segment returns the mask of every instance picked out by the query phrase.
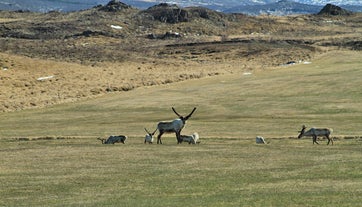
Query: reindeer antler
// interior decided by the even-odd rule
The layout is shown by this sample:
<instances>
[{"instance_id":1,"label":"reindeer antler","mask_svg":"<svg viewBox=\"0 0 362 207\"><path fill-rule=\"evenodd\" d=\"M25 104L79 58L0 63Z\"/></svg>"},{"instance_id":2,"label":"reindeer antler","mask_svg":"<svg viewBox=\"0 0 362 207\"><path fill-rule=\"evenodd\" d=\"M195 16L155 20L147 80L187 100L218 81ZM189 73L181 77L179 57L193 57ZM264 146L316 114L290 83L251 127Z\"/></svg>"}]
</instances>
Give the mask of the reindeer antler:
<instances>
[{"instance_id":1,"label":"reindeer antler","mask_svg":"<svg viewBox=\"0 0 362 207\"><path fill-rule=\"evenodd\" d=\"M192 115L196 109L196 107L194 107L194 108L191 112L190 114L185 117L182 116L178 113L176 111L173 106L172 109L177 116L182 119L185 120L189 119Z\"/></svg>"},{"instance_id":2,"label":"reindeer antler","mask_svg":"<svg viewBox=\"0 0 362 207\"><path fill-rule=\"evenodd\" d=\"M179 117L181 118L182 116L176 112L177 111L173 108L175 107L172 107L173 112Z\"/></svg>"},{"instance_id":3,"label":"reindeer antler","mask_svg":"<svg viewBox=\"0 0 362 207\"><path fill-rule=\"evenodd\" d=\"M185 120L189 119L192 115L196 109L196 107L194 107L194 108L190 114L185 117Z\"/></svg>"},{"instance_id":4,"label":"reindeer antler","mask_svg":"<svg viewBox=\"0 0 362 207\"><path fill-rule=\"evenodd\" d=\"M157 127L155 131L151 133L145 128L144 128L146 132L150 135L154 135L157 130Z\"/></svg>"},{"instance_id":5,"label":"reindeer antler","mask_svg":"<svg viewBox=\"0 0 362 207\"><path fill-rule=\"evenodd\" d=\"M96 138L102 142L103 145L105 143L103 142L107 139L102 138L98 137L100 138Z\"/></svg>"}]
</instances>

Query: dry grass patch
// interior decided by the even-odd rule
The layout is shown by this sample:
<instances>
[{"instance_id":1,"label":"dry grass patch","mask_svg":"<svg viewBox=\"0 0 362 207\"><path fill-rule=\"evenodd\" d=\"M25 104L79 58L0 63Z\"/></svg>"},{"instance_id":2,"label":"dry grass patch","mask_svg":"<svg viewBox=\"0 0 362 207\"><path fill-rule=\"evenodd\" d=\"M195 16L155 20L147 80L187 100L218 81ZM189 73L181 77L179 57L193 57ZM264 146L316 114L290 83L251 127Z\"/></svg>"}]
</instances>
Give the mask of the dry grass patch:
<instances>
[{"instance_id":1,"label":"dry grass patch","mask_svg":"<svg viewBox=\"0 0 362 207\"><path fill-rule=\"evenodd\" d=\"M91 66L87 66L78 64L53 61L3 54L1 54L0 63L0 76L2 83L0 86L0 96L2 100L0 106L0 111L9 111L20 110L28 108L42 108L42 107L60 103L71 102L112 92L127 91L143 86L148 86L157 85L181 81L189 79L194 79L226 72L223 67L210 69L206 66L199 66L196 64L186 64L179 62L168 63L167 61L141 62L111 63L104 63ZM44 80L39 80L39 78L44 78Z\"/></svg>"}]
</instances>

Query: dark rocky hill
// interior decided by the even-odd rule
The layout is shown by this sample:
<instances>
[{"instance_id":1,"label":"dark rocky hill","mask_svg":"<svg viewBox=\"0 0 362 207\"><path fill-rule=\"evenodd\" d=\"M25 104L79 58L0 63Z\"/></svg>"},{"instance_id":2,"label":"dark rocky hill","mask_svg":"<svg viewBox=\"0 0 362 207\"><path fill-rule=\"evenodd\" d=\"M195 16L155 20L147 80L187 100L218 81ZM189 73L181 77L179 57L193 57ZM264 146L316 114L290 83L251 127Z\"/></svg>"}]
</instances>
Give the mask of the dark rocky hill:
<instances>
[{"instance_id":1,"label":"dark rocky hill","mask_svg":"<svg viewBox=\"0 0 362 207\"><path fill-rule=\"evenodd\" d=\"M328 5L324 6L318 14L319 15L351 15L354 13L350 11L342 8L338 6L331 4L326 4Z\"/></svg>"},{"instance_id":2,"label":"dark rocky hill","mask_svg":"<svg viewBox=\"0 0 362 207\"><path fill-rule=\"evenodd\" d=\"M114 59L111 54L120 53L118 61L122 61L133 55L126 51L141 52L138 48L143 48L151 42L148 41L159 39L157 43L151 43L160 45L170 44L174 41L185 43L205 41L202 39L215 38L224 41L232 40L232 38L251 34L272 35L276 37L294 38L304 38L312 35L310 43L315 43L319 36L325 36L325 20L315 16L306 15L298 18L292 17L285 17L287 23L283 23L276 17L255 17L238 14L223 13L201 7L190 7L182 8L176 5L162 3L144 10L138 9L116 0L112 0L106 5L93 7L92 9L69 13L55 12L40 13L19 11L11 12L1 11L0 18L7 19L0 26L0 47L4 52L9 51L13 53L35 57L55 58L68 61L79 60L83 62ZM108 43L108 41L93 47L81 47L78 42L83 38L91 37L122 40L121 46ZM359 25L358 18L352 16L348 24ZM342 30L329 34L333 36L336 34L340 35L347 31ZM335 9L327 11L329 13L336 13ZM327 46L335 43L322 43ZM353 45L349 42L343 45ZM123 49L114 49L118 47Z\"/></svg>"}]
</instances>

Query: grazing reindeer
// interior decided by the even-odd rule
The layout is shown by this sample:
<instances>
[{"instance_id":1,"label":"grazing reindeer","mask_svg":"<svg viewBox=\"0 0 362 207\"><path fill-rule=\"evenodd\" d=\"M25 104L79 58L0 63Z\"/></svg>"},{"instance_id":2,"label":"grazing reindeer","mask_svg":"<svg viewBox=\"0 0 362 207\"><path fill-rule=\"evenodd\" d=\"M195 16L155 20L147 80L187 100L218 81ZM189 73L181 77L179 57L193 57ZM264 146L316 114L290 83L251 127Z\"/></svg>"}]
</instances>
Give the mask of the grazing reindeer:
<instances>
[{"instance_id":1,"label":"grazing reindeer","mask_svg":"<svg viewBox=\"0 0 362 207\"><path fill-rule=\"evenodd\" d=\"M181 131L184 127L186 123L186 122L192 115L196 109L196 107L194 108L190 114L184 117L177 113L175 109L172 106L172 109L174 112L179 118L172 121L166 122L159 122L157 126L157 128L159 132L159 134L157 138L157 144L162 144L161 136L165 133L175 133L178 144L182 142L181 138L180 137Z\"/></svg>"},{"instance_id":2,"label":"grazing reindeer","mask_svg":"<svg viewBox=\"0 0 362 207\"><path fill-rule=\"evenodd\" d=\"M153 135L156 133L157 129L157 127L155 131L151 133L145 128L144 128L147 133L145 136L144 144L145 143L146 145L147 141L150 145L151 144L153 143Z\"/></svg>"},{"instance_id":3,"label":"grazing reindeer","mask_svg":"<svg viewBox=\"0 0 362 207\"><path fill-rule=\"evenodd\" d=\"M117 143L121 143L125 144L125 140L127 139L127 136L122 135L116 136L112 136L114 135L110 136L108 139L98 138L98 139L102 141L102 144L113 144L119 142Z\"/></svg>"},{"instance_id":4,"label":"grazing reindeer","mask_svg":"<svg viewBox=\"0 0 362 207\"><path fill-rule=\"evenodd\" d=\"M263 137L261 136L256 136L256 143L259 144L267 144L267 143Z\"/></svg>"},{"instance_id":5,"label":"grazing reindeer","mask_svg":"<svg viewBox=\"0 0 362 207\"><path fill-rule=\"evenodd\" d=\"M305 131L306 127L307 126L303 125L299 135L298 138L298 139L303 137L304 136L311 136L313 139L313 143L320 144L317 141L317 137L320 136L325 136L328 140L328 142L327 144L328 146L331 141L333 146L333 138L331 137L330 136L333 131L333 129L327 128L312 128L307 131Z\"/></svg>"},{"instance_id":6,"label":"grazing reindeer","mask_svg":"<svg viewBox=\"0 0 362 207\"><path fill-rule=\"evenodd\" d=\"M190 144L198 144L200 143L199 138L199 134L196 132L195 132L191 135L181 135L180 138L181 140L179 141L184 142L188 142Z\"/></svg>"}]
</instances>

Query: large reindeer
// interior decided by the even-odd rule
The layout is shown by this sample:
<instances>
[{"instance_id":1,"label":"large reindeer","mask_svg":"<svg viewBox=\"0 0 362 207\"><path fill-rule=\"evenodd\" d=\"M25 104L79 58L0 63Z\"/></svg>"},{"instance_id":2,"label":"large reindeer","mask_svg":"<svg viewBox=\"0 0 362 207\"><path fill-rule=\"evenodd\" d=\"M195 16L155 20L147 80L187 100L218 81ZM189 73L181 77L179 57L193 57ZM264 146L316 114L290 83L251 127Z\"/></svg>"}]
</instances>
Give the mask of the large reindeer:
<instances>
[{"instance_id":1,"label":"large reindeer","mask_svg":"<svg viewBox=\"0 0 362 207\"><path fill-rule=\"evenodd\" d=\"M192 115L196 109L196 107L192 110L190 114L184 117L177 113L175 109L172 106L172 109L174 112L179 118L172 121L167 122L163 121L158 123L157 128L159 132L159 134L157 137L157 144L162 144L161 136L165 133L175 133L176 135L177 142L178 144L182 142L181 137L180 139L181 133L181 131L184 127L186 123L186 122Z\"/></svg>"},{"instance_id":2,"label":"large reindeer","mask_svg":"<svg viewBox=\"0 0 362 207\"><path fill-rule=\"evenodd\" d=\"M302 138L304 136L311 136L313 139L313 143L319 144L317 141L317 137L320 136L325 136L328 140L328 142L327 144L328 146L331 141L333 146L333 138L331 137L330 136L333 131L333 129L329 128L314 128L314 127L306 131L305 132L306 127L307 126L303 125L299 135L298 134L298 139Z\"/></svg>"}]
</instances>

